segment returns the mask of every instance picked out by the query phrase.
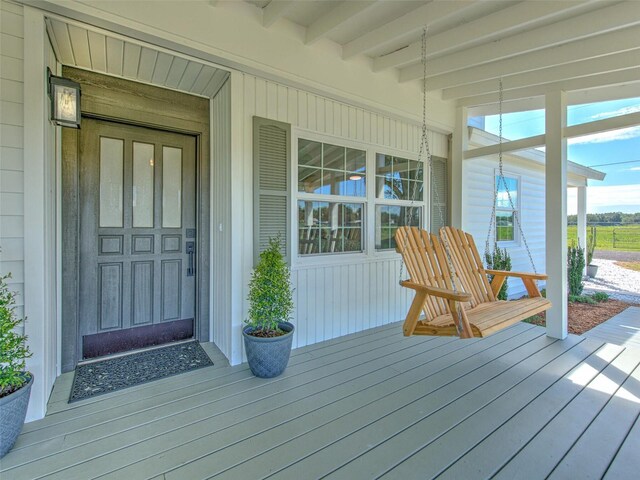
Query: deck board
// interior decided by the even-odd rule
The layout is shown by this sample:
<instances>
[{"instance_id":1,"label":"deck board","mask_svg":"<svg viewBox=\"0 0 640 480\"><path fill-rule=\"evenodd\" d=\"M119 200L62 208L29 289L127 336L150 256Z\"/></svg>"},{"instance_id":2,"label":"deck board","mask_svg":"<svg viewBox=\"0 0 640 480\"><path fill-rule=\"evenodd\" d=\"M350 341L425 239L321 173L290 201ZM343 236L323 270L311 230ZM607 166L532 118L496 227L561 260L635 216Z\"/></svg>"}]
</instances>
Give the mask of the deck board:
<instances>
[{"instance_id":1,"label":"deck board","mask_svg":"<svg viewBox=\"0 0 640 480\"><path fill-rule=\"evenodd\" d=\"M585 336L606 342L627 347L631 347L640 349L640 307L629 307L605 322L584 333Z\"/></svg>"},{"instance_id":2,"label":"deck board","mask_svg":"<svg viewBox=\"0 0 640 480\"><path fill-rule=\"evenodd\" d=\"M68 377L62 378L51 398L52 413L44 419L27 425L15 448L1 461L0 477L15 479L81 479L94 478L133 479L272 478L374 478L384 474L390 478L488 478L496 473L504 478L535 478L552 473L562 479L568 469L587 479L589 472L621 479L640 470L637 452L640 441L639 396L640 352L573 335L561 342L546 337L544 329L521 323L483 339L461 340L450 337L403 337L401 324L397 323L294 350L289 367L281 377L268 380L254 378L246 366L218 365L70 405L64 402L69 386ZM607 453L589 466L579 461L594 450Z\"/></svg>"}]
</instances>

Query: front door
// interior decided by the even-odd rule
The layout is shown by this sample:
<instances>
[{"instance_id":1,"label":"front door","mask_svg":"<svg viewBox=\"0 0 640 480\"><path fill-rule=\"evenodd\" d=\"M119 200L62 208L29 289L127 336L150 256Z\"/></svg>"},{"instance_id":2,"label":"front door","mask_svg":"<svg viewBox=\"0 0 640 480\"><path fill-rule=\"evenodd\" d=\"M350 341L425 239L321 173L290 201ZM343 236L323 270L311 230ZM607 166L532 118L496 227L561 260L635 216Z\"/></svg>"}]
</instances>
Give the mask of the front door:
<instances>
[{"instance_id":1,"label":"front door","mask_svg":"<svg viewBox=\"0 0 640 480\"><path fill-rule=\"evenodd\" d=\"M196 241L196 139L192 136L99 120L83 119L79 145L79 262L78 347L84 359L167 342L194 336Z\"/></svg>"}]
</instances>

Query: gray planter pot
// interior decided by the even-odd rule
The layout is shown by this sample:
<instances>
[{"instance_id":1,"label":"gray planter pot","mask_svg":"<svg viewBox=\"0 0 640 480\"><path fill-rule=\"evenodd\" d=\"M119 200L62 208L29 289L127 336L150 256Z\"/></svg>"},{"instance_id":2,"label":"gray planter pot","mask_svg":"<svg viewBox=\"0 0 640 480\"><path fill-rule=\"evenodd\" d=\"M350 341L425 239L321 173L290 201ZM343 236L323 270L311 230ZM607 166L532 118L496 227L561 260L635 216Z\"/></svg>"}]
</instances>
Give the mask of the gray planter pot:
<instances>
[{"instance_id":1,"label":"gray planter pot","mask_svg":"<svg viewBox=\"0 0 640 480\"><path fill-rule=\"evenodd\" d=\"M256 337L249 334L253 329L250 327L244 327L243 332L245 350L250 368L254 375L261 378L272 378L281 374L285 369L289 360L293 338L294 326L288 322L281 322L278 327L288 333L282 336L270 338Z\"/></svg>"},{"instance_id":2,"label":"gray planter pot","mask_svg":"<svg viewBox=\"0 0 640 480\"><path fill-rule=\"evenodd\" d=\"M588 277L595 278L597 274L598 266L599 265L589 264L591 265L587 265L587 275Z\"/></svg>"},{"instance_id":3,"label":"gray planter pot","mask_svg":"<svg viewBox=\"0 0 640 480\"><path fill-rule=\"evenodd\" d=\"M0 398L0 458L4 457L11 449L14 445L23 427L29 401L31 388L33 383L33 375L29 373L30 381L18 390L7 396Z\"/></svg>"}]
</instances>

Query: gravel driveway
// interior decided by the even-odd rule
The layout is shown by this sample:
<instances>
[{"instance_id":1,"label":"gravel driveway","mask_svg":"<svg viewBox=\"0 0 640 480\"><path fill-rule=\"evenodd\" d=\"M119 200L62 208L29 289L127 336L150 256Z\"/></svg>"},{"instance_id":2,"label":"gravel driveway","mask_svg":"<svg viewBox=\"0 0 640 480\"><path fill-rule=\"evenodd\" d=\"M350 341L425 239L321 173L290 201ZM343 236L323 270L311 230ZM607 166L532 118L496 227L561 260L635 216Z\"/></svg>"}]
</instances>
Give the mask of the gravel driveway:
<instances>
[{"instance_id":1,"label":"gravel driveway","mask_svg":"<svg viewBox=\"0 0 640 480\"><path fill-rule=\"evenodd\" d=\"M640 261L640 251L633 252L625 251L619 251L615 250L611 251L605 250L596 250L594 253L594 263L598 263L597 260L602 259L620 261Z\"/></svg>"},{"instance_id":2,"label":"gravel driveway","mask_svg":"<svg viewBox=\"0 0 640 480\"><path fill-rule=\"evenodd\" d=\"M629 260L625 258L615 259L604 259L600 257L594 259L593 263L599 266L596 278L589 278L585 280L584 285L585 293L592 293L598 291L606 292L613 298L632 303L640 303L640 272L627 269L615 265L615 261L633 261L634 259ZM640 253L636 259L640 261ZM628 254L629 252L618 252Z\"/></svg>"}]
</instances>

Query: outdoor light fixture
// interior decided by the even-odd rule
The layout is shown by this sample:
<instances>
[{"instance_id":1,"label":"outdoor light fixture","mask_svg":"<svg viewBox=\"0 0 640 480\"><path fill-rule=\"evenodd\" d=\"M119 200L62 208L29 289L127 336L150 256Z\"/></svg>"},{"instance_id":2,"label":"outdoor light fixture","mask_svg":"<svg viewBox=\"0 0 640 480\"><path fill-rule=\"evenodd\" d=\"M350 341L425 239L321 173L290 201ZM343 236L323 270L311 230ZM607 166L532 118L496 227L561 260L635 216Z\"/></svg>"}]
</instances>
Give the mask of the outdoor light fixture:
<instances>
[{"instance_id":1,"label":"outdoor light fixture","mask_svg":"<svg viewBox=\"0 0 640 480\"><path fill-rule=\"evenodd\" d=\"M49 96L51 100L51 119L56 125L74 128L79 128L81 119L80 108L80 97L81 93L79 84L68 79L52 75L50 70L48 69Z\"/></svg>"},{"instance_id":2,"label":"outdoor light fixture","mask_svg":"<svg viewBox=\"0 0 640 480\"><path fill-rule=\"evenodd\" d=\"M352 174L349 176L349 180L356 181L361 180L363 178L362 175L355 173L357 174Z\"/></svg>"}]
</instances>

